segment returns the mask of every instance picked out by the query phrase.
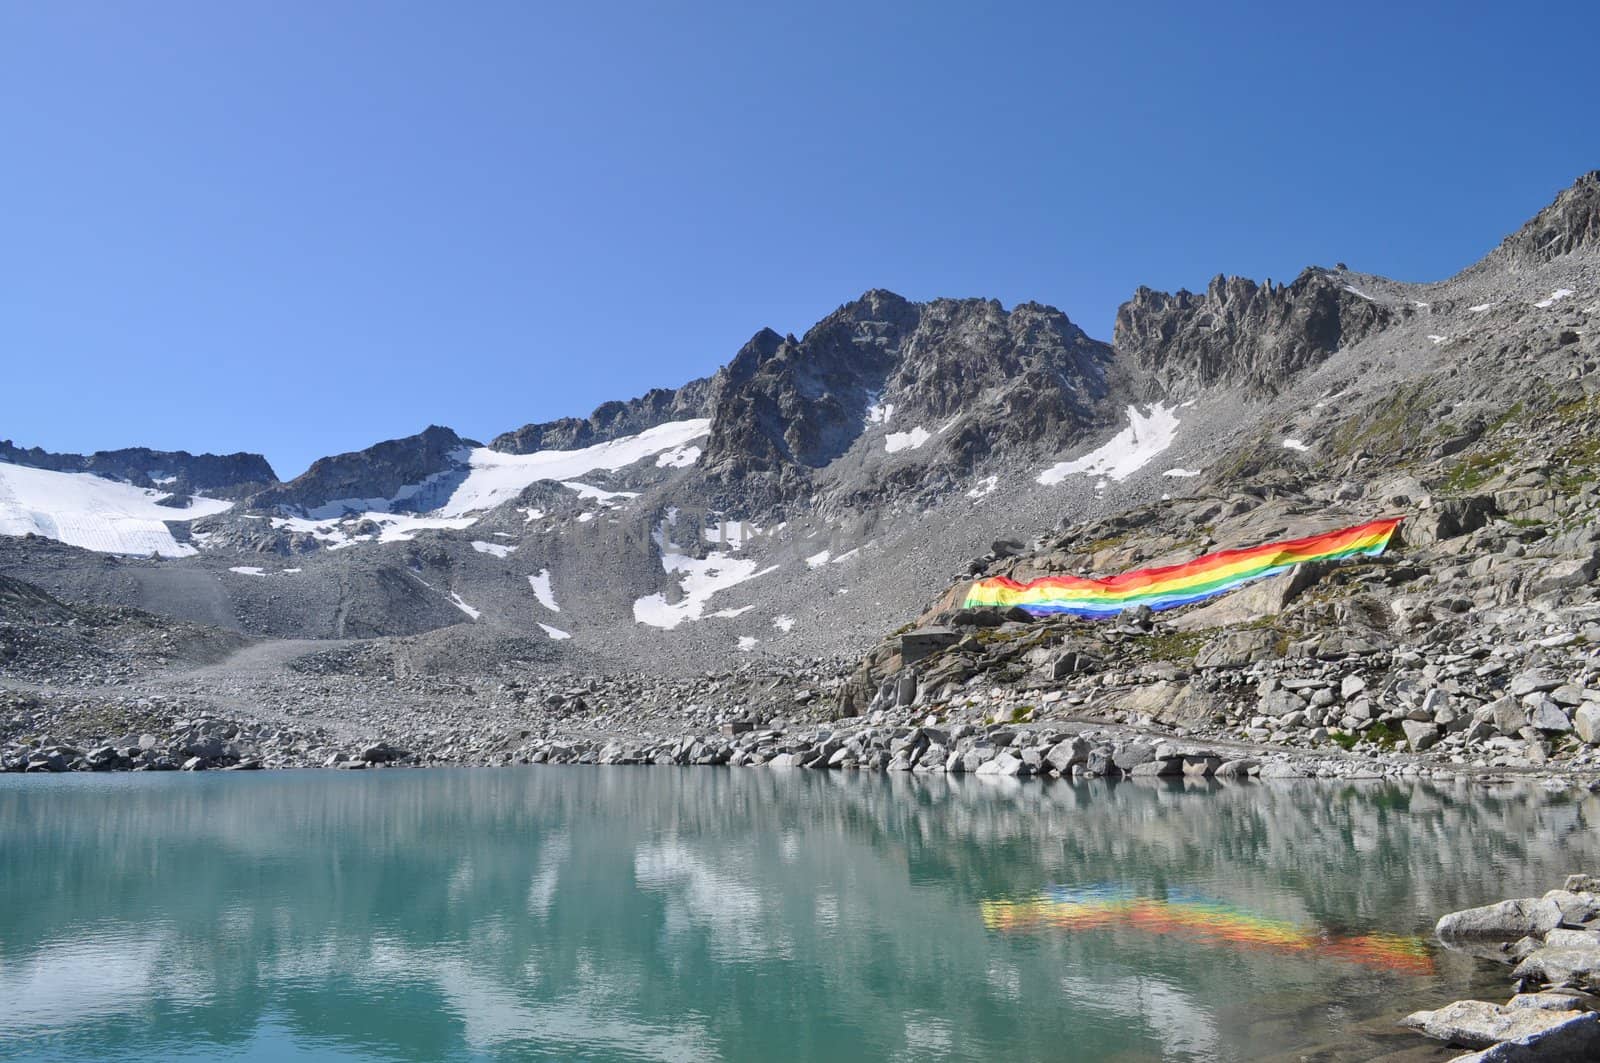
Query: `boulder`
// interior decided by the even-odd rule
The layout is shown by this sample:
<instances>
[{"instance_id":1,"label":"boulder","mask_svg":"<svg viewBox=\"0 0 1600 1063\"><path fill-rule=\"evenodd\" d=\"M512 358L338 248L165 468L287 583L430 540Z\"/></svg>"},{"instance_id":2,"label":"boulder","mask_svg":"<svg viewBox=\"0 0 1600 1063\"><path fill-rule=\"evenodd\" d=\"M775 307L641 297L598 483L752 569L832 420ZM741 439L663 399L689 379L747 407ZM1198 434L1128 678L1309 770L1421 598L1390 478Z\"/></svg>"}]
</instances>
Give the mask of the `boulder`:
<instances>
[{"instance_id":1,"label":"boulder","mask_svg":"<svg viewBox=\"0 0 1600 1063\"><path fill-rule=\"evenodd\" d=\"M1414 752L1420 752L1430 747L1438 741L1439 733L1439 727L1430 720L1422 721L1408 719L1401 721L1401 726L1410 747Z\"/></svg>"},{"instance_id":2,"label":"boulder","mask_svg":"<svg viewBox=\"0 0 1600 1063\"><path fill-rule=\"evenodd\" d=\"M1464 937L1496 937L1509 941L1527 935L1542 935L1558 926L1562 919L1560 907L1552 900L1544 898L1520 898L1447 914L1438 921L1435 932L1441 938Z\"/></svg>"},{"instance_id":3,"label":"boulder","mask_svg":"<svg viewBox=\"0 0 1600 1063\"><path fill-rule=\"evenodd\" d=\"M1515 978L1530 978L1549 985L1568 985L1578 981L1590 982L1600 973L1600 945L1588 944L1582 947L1547 946L1532 953L1518 964L1513 973Z\"/></svg>"},{"instance_id":4,"label":"boulder","mask_svg":"<svg viewBox=\"0 0 1600 1063\"><path fill-rule=\"evenodd\" d=\"M1572 1019L1571 1013L1532 1008L1512 1008L1484 1001L1461 1000L1435 1010L1414 1012L1401 1021L1401 1025L1450 1044L1471 1048L1485 1048L1510 1040L1543 1034Z\"/></svg>"},{"instance_id":5,"label":"boulder","mask_svg":"<svg viewBox=\"0 0 1600 1063\"><path fill-rule=\"evenodd\" d=\"M1589 744L1600 744L1600 704L1593 702L1584 702L1575 710L1572 720L1573 727L1582 741Z\"/></svg>"},{"instance_id":6,"label":"boulder","mask_svg":"<svg viewBox=\"0 0 1600 1063\"><path fill-rule=\"evenodd\" d=\"M1078 736L1061 741L1054 746L1044 755L1044 763L1061 775L1065 775L1071 767L1082 764L1087 764L1091 747L1087 739Z\"/></svg>"},{"instance_id":7,"label":"boulder","mask_svg":"<svg viewBox=\"0 0 1600 1063\"><path fill-rule=\"evenodd\" d=\"M902 663L908 665L924 659L958 642L961 636L952 627L924 627L900 635L900 651Z\"/></svg>"},{"instance_id":8,"label":"boulder","mask_svg":"<svg viewBox=\"0 0 1600 1063\"><path fill-rule=\"evenodd\" d=\"M1456 1057L1451 1063L1590 1063L1600 1056L1600 1014L1505 1008L1500 1011L1523 1016L1538 1016L1533 1019L1512 1019L1496 1025L1492 1020L1463 1029L1462 1033L1483 1035L1491 1030L1505 1034L1496 1042L1489 1042L1484 1051ZM1412 1018L1440 1013L1417 1012L1403 1023L1410 1026ZM1454 1008L1461 1004L1477 1004L1482 1002L1458 1002L1448 1007ZM1466 1041L1451 1041L1472 1048ZM1425 1027L1416 1027L1436 1037ZM1438 1021L1442 1024L1451 1020L1447 1017ZM1491 1004L1486 1008L1499 1008Z\"/></svg>"}]
</instances>

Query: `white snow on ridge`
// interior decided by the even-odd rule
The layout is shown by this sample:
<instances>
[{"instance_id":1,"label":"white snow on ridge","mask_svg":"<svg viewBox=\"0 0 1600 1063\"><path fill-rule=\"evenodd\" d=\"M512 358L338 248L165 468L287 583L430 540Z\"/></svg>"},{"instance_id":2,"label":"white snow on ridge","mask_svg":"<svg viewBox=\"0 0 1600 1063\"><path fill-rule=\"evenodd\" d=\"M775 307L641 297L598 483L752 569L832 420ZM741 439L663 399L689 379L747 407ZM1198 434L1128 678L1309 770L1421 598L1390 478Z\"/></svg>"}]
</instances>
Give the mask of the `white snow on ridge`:
<instances>
[{"instance_id":1,"label":"white snow on ridge","mask_svg":"<svg viewBox=\"0 0 1600 1063\"><path fill-rule=\"evenodd\" d=\"M458 516L492 508L514 498L525 488L540 480L570 481L597 470L617 470L654 455L679 448L709 433L710 419L701 418L661 424L635 435L572 451L543 451L522 455L506 454L486 448L471 449L469 457L470 472L436 513L442 516Z\"/></svg>"},{"instance_id":2,"label":"white snow on ridge","mask_svg":"<svg viewBox=\"0 0 1600 1063\"><path fill-rule=\"evenodd\" d=\"M1482 313L1487 311L1491 308L1491 304L1487 303L1478 304L1468 307L1468 312L1473 313Z\"/></svg>"},{"instance_id":3,"label":"white snow on ridge","mask_svg":"<svg viewBox=\"0 0 1600 1063\"><path fill-rule=\"evenodd\" d=\"M886 452L893 453L908 449L918 449L931 438L931 434L924 428L917 425L908 431L888 434L885 439Z\"/></svg>"},{"instance_id":4,"label":"white snow on ridge","mask_svg":"<svg viewBox=\"0 0 1600 1063\"><path fill-rule=\"evenodd\" d=\"M553 612L561 612L553 594L550 569L544 568L536 575L531 575L527 577L537 600L543 606Z\"/></svg>"},{"instance_id":5,"label":"white snow on ridge","mask_svg":"<svg viewBox=\"0 0 1600 1063\"><path fill-rule=\"evenodd\" d=\"M1069 475L1080 474L1105 477L1118 481L1126 479L1170 446L1175 438L1179 422L1175 411L1158 402L1152 405L1146 415L1135 406L1126 407L1130 425L1098 448L1074 460L1060 462L1038 474L1037 482L1046 486L1062 483Z\"/></svg>"},{"instance_id":6,"label":"white snow on ridge","mask_svg":"<svg viewBox=\"0 0 1600 1063\"><path fill-rule=\"evenodd\" d=\"M1173 468L1164 471L1163 475L1167 477L1176 478L1191 478L1201 475L1202 470L1197 469Z\"/></svg>"},{"instance_id":7,"label":"white snow on ridge","mask_svg":"<svg viewBox=\"0 0 1600 1063\"><path fill-rule=\"evenodd\" d=\"M831 555L831 551L826 549L807 557L806 556L805 561L808 567L812 569L817 569L829 562Z\"/></svg>"},{"instance_id":8,"label":"white snow on ridge","mask_svg":"<svg viewBox=\"0 0 1600 1063\"><path fill-rule=\"evenodd\" d=\"M707 604L715 593L777 570L776 565L758 569L757 562L713 550L702 560L677 552L678 548L667 539L667 521L657 525L653 537L660 550L663 568L668 574L680 574L681 600L669 603L665 594L659 593L636 599L633 606L635 622L670 630L687 620L698 620L704 616Z\"/></svg>"},{"instance_id":9,"label":"white snow on ridge","mask_svg":"<svg viewBox=\"0 0 1600 1063\"><path fill-rule=\"evenodd\" d=\"M239 574L262 577L266 577L266 573L263 568L255 566L237 566L229 568L229 571Z\"/></svg>"},{"instance_id":10,"label":"white snow on ridge","mask_svg":"<svg viewBox=\"0 0 1600 1063\"><path fill-rule=\"evenodd\" d=\"M471 546L475 551L503 559L517 550L518 546L478 541L472 541Z\"/></svg>"},{"instance_id":11,"label":"white snow on ridge","mask_svg":"<svg viewBox=\"0 0 1600 1063\"><path fill-rule=\"evenodd\" d=\"M866 411L866 419L868 424L889 424L895 409L895 404L883 404L879 402L880 395L875 393L869 397L869 404Z\"/></svg>"},{"instance_id":12,"label":"white snow on ridge","mask_svg":"<svg viewBox=\"0 0 1600 1063\"><path fill-rule=\"evenodd\" d=\"M742 652L748 652L753 650L760 640L751 636L740 636L738 639L738 649Z\"/></svg>"},{"instance_id":13,"label":"white snow on ridge","mask_svg":"<svg viewBox=\"0 0 1600 1063\"><path fill-rule=\"evenodd\" d=\"M1437 345L1445 341L1448 337L1444 335L1433 334L1429 334L1426 338L1436 345Z\"/></svg>"},{"instance_id":14,"label":"white snow on ridge","mask_svg":"<svg viewBox=\"0 0 1600 1063\"><path fill-rule=\"evenodd\" d=\"M538 626L545 632L547 636L553 640L566 640L572 637L569 633L563 630L547 624L539 623Z\"/></svg>"},{"instance_id":15,"label":"white snow on ridge","mask_svg":"<svg viewBox=\"0 0 1600 1063\"><path fill-rule=\"evenodd\" d=\"M197 552L194 546L176 541L164 522L184 522L230 509L233 503L196 496L188 508L176 509L155 504L165 493L103 478L89 473L65 473L0 462L0 535L22 536L31 533L97 552L144 555L154 553L170 557L188 556Z\"/></svg>"},{"instance_id":16,"label":"white snow on ridge","mask_svg":"<svg viewBox=\"0 0 1600 1063\"><path fill-rule=\"evenodd\" d=\"M481 611L471 606L464 602L458 593L452 592L449 597L453 604L472 619L476 620L481 616Z\"/></svg>"},{"instance_id":17,"label":"white snow on ridge","mask_svg":"<svg viewBox=\"0 0 1600 1063\"><path fill-rule=\"evenodd\" d=\"M980 479L975 486L966 492L966 497L974 499L981 499L996 490L998 483L998 475L990 475Z\"/></svg>"},{"instance_id":18,"label":"white snow on ridge","mask_svg":"<svg viewBox=\"0 0 1600 1063\"><path fill-rule=\"evenodd\" d=\"M1281 441L1282 448L1294 450L1298 452L1307 452L1312 449L1309 445L1296 438L1286 438Z\"/></svg>"},{"instance_id":19,"label":"white snow on ridge","mask_svg":"<svg viewBox=\"0 0 1600 1063\"><path fill-rule=\"evenodd\" d=\"M1548 308L1552 306L1557 302L1574 294L1573 290L1565 288L1560 288L1555 291L1548 297L1533 304L1536 308Z\"/></svg>"},{"instance_id":20,"label":"white snow on ridge","mask_svg":"<svg viewBox=\"0 0 1600 1063\"><path fill-rule=\"evenodd\" d=\"M600 470L614 471L663 452L682 451L676 461L686 456L685 444L708 434L710 421L705 418L666 423L632 436L571 451L550 450L520 455L502 453L488 448L461 448L453 455L460 464L457 468L432 475L420 483L404 486L391 498L335 499L306 511L309 518L322 521L345 517L380 519L383 514L392 513L396 504L417 499L414 508L453 477L463 477L440 504L423 511L428 520L465 520L465 524L411 524L411 531L426 527L467 527L476 519L468 516L510 501L530 485L541 480L559 481L585 498L609 499L635 496L628 492L609 492L576 482L576 478ZM538 519L527 509L529 521Z\"/></svg>"},{"instance_id":21,"label":"white snow on ridge","mask_svg":"<svg viewBox=\"0 0 1600 1063\"><path fill-rule=\"evenodd\" d=\"M795 625L795 620L792 616L780 615L773 618L772 623L773 627L783 632L788 632L792 630Z\"/></svg>"}]
</instances>

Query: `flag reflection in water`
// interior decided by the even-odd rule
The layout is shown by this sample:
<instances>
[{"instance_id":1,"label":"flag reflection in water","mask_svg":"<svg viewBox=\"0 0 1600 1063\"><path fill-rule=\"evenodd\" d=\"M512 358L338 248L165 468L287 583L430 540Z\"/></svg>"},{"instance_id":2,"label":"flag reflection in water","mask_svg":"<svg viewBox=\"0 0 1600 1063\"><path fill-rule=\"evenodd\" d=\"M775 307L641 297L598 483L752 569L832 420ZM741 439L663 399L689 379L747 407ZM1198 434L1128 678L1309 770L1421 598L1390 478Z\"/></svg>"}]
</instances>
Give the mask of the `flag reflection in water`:
<instances>
[{"instance_id":1,"label":"flag reflection in water","mask_svg":"<svg viewBox=\"0 0 1600 1063\"><path fill-rule=\"evenodd\" d=\"M1175 891L1163 897L1136 896L1130 889L1112 886L1081 889L1052 886L1031 899L982 901L982 916L987 929L1004 932L1051 930L1127 929L1149 934L1178 936L1204 944L1238 949L1304 953L1412 974L1433 974L1435 964L1423 938L1376 932L1344 934L1262 917L1215 900Z\"/></svg>"}]
</instances>

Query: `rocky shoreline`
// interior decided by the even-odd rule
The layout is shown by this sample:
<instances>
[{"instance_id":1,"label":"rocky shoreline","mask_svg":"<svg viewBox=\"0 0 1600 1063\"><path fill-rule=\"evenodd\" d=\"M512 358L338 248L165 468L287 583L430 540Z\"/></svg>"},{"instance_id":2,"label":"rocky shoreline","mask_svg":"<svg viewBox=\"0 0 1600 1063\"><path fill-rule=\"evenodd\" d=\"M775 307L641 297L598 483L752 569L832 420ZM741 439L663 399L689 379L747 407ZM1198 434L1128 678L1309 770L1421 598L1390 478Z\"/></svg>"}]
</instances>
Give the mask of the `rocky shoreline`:
<instances>
[{"instance_id":1,"label":"rocky shoreline","mask_svg":"<svg viewBox=\"0 0 1600 1063\"><path fill-rule=\"evenodd\" d=\"M1448 914L1440 919L1435 932L1446 947L1512 965L1513 996L1503 1005L1477 1000L1462 1000L1407 1016L1401 1024L1454 1046L1479 1050L1455 1058L1451 1063L1582 1063L1600 1058L1600 943L1600 877L1574 873L1561 887L1536 898L1519 898Z\"/></svg>"},{"instance_id":2,"label":"rocky shoreline","mask_svg":"<svg viewBox=\"0 0 1600 1063\"><path fill-rule=\"evenodd\" d=\"M1510 765L1467 762L1398 748L1346 750L1334 744L1296 745L1275 734L1256 741L1218 728L1174 726L1151 718L1074 715L1071 704L1060 697L1026 709L1002 697L969 704L881 708L853 717L831 718L827 680L795 693L793 674L781 698L788 715L748 710L755 689L774 685L765 675L735 673L696 680L654 681L654 694L674 707L639 713L613 707L638 694L594 676L546 686L481 683L488 703L453 707L436 703L438 684L421 684L405 696L301 691L277 705L258 700L256 712L219 712L219 698L167 694L109 695L102 691L36 689L0 691L0 772L31 773L545 765L646 765L796 768L819 770L958 774L1015 779L1150 778L1199 781L1287 778L1371 779L1400 778L1543 779L1553 785L1600 789L1594 762L1586 753Z\"/></svg>"}]
</instances>

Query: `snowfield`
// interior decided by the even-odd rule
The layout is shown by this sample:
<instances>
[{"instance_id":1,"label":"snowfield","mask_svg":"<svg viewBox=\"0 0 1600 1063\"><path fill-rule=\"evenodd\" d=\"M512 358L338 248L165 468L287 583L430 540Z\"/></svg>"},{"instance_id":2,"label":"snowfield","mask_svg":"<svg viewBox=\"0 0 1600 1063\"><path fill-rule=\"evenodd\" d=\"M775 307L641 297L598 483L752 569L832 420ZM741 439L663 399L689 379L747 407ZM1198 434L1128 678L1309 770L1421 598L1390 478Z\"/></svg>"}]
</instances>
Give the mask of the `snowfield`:
<instances>
[{"instance_id":1,"label":"snowfield","mask_svg":"<svg viewBox=\"0 0 1600 1063\"><path fill-rule=\"evenodd\" d=\"M716 593L777 570L777 565L760 568L754 560L734 557L726 552L714 551L701 560L678 552L678 548L667 538L668 522L662 521L652 535L660 551L663 568L667 573L680 575L681 600L669 603L665 594L659 593L636 599L633 605L635 622L670 630L689 620L697 620L705 616L706 605Z\"/></svg>"},{"instance_id":2,"label":"snowfield","mask_svg":"<svg viewBox=\"0 0 1600 1063\"><path fill-rule=\"evenodd\" d=\"M709 434L710 419L701 418L663 424L636 435L572 451L543 451L522 455L507 454L481 447L469 451L467 477L437 510L440 516L458 516L490 509L513 499L530 485L541 480L572 481L597 470L615 471L649 457L679 448Z\"/></svg>"},{"instance_id":3,"label":"snowfield","mask_svg":"<svg viewBox=\"0 0 1600 1063\"><path fill-rule=\"evenodd\" d=\"M1158 402L1151 406L1147 415L1134 406L1127 407L1129 425L1105 444L1077 459L1057 463L1039 474L1036 482L1047 486L1059 484L1071 475L1080 474L1105 477L1117 481L1124 480L1142 468L1174 442L1179 422L1175 411Z\"/></svg>"},{"instance_id":4,"label":"snowfield","mask_svg":"<svg viewBox=\"0 0 1600 1063\"><path fill-rule=\"evenodd\" d=\"M96 552L177 557L196 554L195 546L177 541L166 522L182 523L230 509L231 502L195 496L188 508L176 509L155 504L165 493L107 479L88 473L65 473L0 462L0 534L18 536L31 533Z\"/></svg>"},{"instance_id":5,"label":"snowfield","mask_svg":"<svg viewBox=\"0 0 1600 1063\"><path fill-rule=\"evenodd\" d=\"M515 499L527 487L542 480L556 480L582 497L606 502L635 497L635 492L610 492L578 481L579 477L601 470L614 471L659 454L658 466L683 467L699 459L699 448L686 445L709 434L710 420L701 418L663 424L635 435L576 450L549 450L520 455L502 453L488 448L461 448L452 455L458 466L402 488L391 498L342 498L306 510L304 517L323 523L337 518L366 519L399 524L392 536L380 536L380 541L406 541L423 528L465 528L475 522L477 514ZM423 516L394 514L395 507L401 504ZM539 518L527 510L529 522Z\"/></svg>"},{"instance_id":6,"label":"snowfield","mask_svg":"<svg viewBox=\"0 0 1600 1063\"><path fill-rule=\"evenodd\" d=\"M561 612L553 594L550 569L544 568L536 575L529 575L528 580L538 602L547 609L553 612Z\"/></svg>"}]
</instances>

